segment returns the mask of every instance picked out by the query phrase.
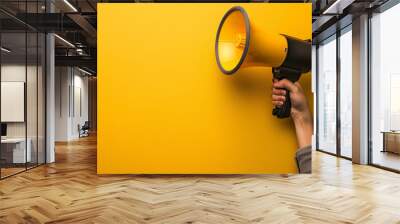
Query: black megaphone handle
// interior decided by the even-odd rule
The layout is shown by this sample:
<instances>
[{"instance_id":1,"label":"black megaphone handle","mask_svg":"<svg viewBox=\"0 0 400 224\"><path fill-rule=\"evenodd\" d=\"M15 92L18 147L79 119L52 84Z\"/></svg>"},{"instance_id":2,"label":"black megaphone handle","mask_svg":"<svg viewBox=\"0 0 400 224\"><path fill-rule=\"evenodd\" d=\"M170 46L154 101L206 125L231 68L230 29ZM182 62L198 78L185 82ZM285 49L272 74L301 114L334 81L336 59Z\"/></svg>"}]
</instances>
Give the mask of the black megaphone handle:
<instances>
[{"instance_id":1,"label":"black megaphone handle","mask_svg":"<svg viewBox=\"0 0 400 224\"><path fill-rule=\"evenodd\" d=\"M285 100L283 105L281 106L275 106L275 107L272 112L273 115L279 118L286 118L290 116L291 112L291 103L290 94L289 90L288 90L284 88L280 88L278 89L282 89L286 91Z\"/></svg>"}]
</instances>

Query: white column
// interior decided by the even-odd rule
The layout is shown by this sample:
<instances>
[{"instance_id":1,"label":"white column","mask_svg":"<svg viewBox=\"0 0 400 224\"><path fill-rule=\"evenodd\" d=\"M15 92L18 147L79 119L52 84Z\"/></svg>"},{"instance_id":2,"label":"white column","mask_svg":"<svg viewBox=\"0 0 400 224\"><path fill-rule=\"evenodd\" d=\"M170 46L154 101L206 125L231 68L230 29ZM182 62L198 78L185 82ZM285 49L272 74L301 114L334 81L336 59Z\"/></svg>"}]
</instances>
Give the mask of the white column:
<instances>
[{"instance_id":1,"label":"white column","mask_svg":"<svg viewBox=\"0 0 400 224\"><path fill-rule=\"evenodd\" d=\"M352 61L353 67L352 92L353 96L352 103L352 162L360 164L368 164L368 15L364 14L357 18L353 19L352 28Z\"/></svg>"},{"instance_id":2,"label":"white column","mask_svg":"<svg viewBox=\"0 0 400 224\"><path fill-rule=\"evenodd\" d=\"M46 163L51 163L55 161L55 147L54 143L55 127L55 49L54 34L47 34L46 39L46 50L47 48L46 55L47 64L46 71L46 101L47 99L46 118Z\"/></svg>"},{"instance_id":3,"label":"white column","mask_svg":"<svg viewBox=\"0 0 400 224\"><path fill-rule=\"evenodd\" d=\"M55 146L54 142L55 130L55 45L54 34L50 33L46 35L46 163L50 163L55 162ZM54 6L51 1L46 1L46 12L54 12Z\"/></svg>"}]
</instances>

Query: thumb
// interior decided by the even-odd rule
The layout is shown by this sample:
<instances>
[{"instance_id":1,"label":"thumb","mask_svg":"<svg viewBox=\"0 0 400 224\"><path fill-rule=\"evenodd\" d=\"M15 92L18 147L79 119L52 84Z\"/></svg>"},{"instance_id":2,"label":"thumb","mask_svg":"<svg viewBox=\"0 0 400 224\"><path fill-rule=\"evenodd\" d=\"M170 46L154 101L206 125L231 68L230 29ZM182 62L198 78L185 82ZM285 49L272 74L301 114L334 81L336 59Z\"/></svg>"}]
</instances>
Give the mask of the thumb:
<instances>
[{"instance_id":1,"label":"thumb","mask_svg":"<svg viewBox=\"0 0 400 224\"><path fill-rule=\"evenodd\" d=\"M292 82L286 79L282 79L277 82L273 83L273 87L276 88L284 88L290 91L291 92L295 92L296 88L296 85Z\"/></svg>"}]
</instances>

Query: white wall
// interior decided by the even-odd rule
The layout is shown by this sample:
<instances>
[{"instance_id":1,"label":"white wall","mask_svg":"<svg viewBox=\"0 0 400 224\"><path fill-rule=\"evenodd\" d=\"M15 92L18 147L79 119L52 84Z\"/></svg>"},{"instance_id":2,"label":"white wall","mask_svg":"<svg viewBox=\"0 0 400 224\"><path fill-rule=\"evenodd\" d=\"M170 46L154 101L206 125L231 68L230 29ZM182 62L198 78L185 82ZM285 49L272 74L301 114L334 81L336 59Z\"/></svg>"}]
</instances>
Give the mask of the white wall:
<instances>
[{"instance_id":1,"label":"white wall","mask_svg":"<svg viewBox=\"0 0 400 224\"><path fill-rule=\"evenodd\" d=\"M1 82L9 82L13 81L24 82L26 83L26 69L25 64L21 65L17 64L6 64L1 66ZM7 137L25 137L25 122L7 122ZM36 85L36 81L32 83L33 78L28 77L34 74L36 77L36 67L32 66L28 66L27 68L28 80L30 80L30 84ZM36 98L36 89L29 88L28 91L27 96ZM28 113L28 122L35 121L36 123L36 114ZM30 102L34 100L31 99L26 99ZM32 125L28 125L28 128L34 126ZM31 93L29 90L35 91ZM4 110L7 108L2 108L0 109ZM29 117L32 115L34 117ZM36 109L36 105L35 106Z\"/></svg>"},{"instance_id":2,"label":"white wall","mask_svg":"<svg viewBox=\"0 0 400 224\"><path fill-rule=\"evenodd\" d=\"M24 122L25 120L24 116L25 100L25 82L7 82L1 81L1 108L4 108L4 110L1 110L1 122Z\"/></svg>"},{"instance_id":3,"label":"white wall","mask_svg":"<svg viewBox=\"0 0 400 224\"><path fill-rule=\"evenodd\" d=\"M68 122L69 112L69 93L70 75L69 68L65 67L56 67L55 70L55 141L68 141L69 126Z\"/></svg>"},{"instance_id":4,"label":"white wall","mask_svg":"<svg viewBox=\"0 0 400 224\"><path fill-rule=\"evenodd\" d=\"M84 76L84 74L75 68L69 67L56 67L56 83L55 85L56 89L55 94L55 121L56 125L55 138L56 141L69 141L79 138L78 125L83 125L85 121L88 121L88 77Z\"/></svg>"},{"instance_id":5,"label":"white wall","mask_svg":"<svg viewBox=\"0 0 400 224\"><path fill-rule=\"evenodd\" d=\"M1 81L18 81L25 82L25 76L26 72L25 71L25 64L23 65L14 64L11 64L7 65L2 65L1 68ZM23 122L18 122L14 123L7 123L7 137L25 137L25 123ZM28 70L32 68L28 67ZM0 108L3 110L6 108Z\"/></svg>"},{"instance_id":6,"label":"white wall","mask_svg":"<svg viewBox=\"0 0 400 224\"><path fill-rule=\"evenodd\" d=\"M24 114L26 109L27 120L22 122L6 122L7 126L7 138L24 138L25 134L30 141L31 154L34 162L36 162L36 158L38 158L40 163L44 162L45 139L44 138L45 133L44 100L45 99L44 92L45 92L44 77L41 66L31 65L25 66L25 64L11 63L1 65L1 82L22 82L26 83L26 107L22 108ZM11 108L1 108L2 111L7 110ZM1 97L7 97L6 95Z\"/></svg>"},{"instance_id":7,"label":"white wall","mask_svg":"<svg viewBox=\"0 0 400 224\"><path fill-rule=\"evenodd\" d=\"M78 76L76 73L77 70L75 70L74 81L73 86L74 84L74 98L75 102L73 110L75 110L75 113L73 113L72 126L71 135L75 138L79 137L78 127L77 129L78 124L83 125L85 121L88 121L88 77L83 77L81 74L83 73L78 73Z\"/></svg>"}]
</instances>

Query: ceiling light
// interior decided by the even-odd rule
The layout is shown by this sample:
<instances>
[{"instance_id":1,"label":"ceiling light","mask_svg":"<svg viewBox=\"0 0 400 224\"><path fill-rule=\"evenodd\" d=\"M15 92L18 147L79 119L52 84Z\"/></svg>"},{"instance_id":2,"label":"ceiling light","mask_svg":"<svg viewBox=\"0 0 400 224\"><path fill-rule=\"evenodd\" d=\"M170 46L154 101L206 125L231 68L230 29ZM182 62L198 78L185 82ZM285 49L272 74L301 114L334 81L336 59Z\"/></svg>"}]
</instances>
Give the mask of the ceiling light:
<instances>
[{"instance_id":1,"label":"ceiling light","mask_svg":"<svg viewBox=\"0 0 400 224\"><path fill-rule=\"evenodd\" d=\"M60 36L56 34L53 35L58 38L58 39L62 41L66 44L73 48L75 48L75 45L65 39Z\"/></svg>"},{"instance_id":2,"label":"ceiling light","mask_svg":"<svg viewBox=\"0 0 400 224\"><path fill-rule=\"evenodd\" d=\"M79 48L77 48L76 51L78 55L84 55L84 53L83 49Z\"/></svg>"},{"instance_id":3,"label":"ceiling light","mask_svg":"<svg viewBox=\"0 0 400 224\"><path fill-rule=\"evenodd\" d=\"M63 0L65 4L67 4L74 12L78 12L78 10L67 0Z\"/></svg>"},{"instance_id":4,"label":"ceiling light","mask_svg":"<svg viewBox=\"0 0 400 224\"><path fill-rule=\"evenodd\" d=\"M78 70L90 76L94 75L93 74L85 70L78 67Z\"/></svg>"},{"instance_id":5,"label":"ceiling light","mask_svg":"<svg viewBox=\"0 0 400 224\"><path fill-rule=\"evenodd\" d=\"M1 49L0 47L1 51L8 53L9 53L12 51L4 47L1 47Z\"/></svg>"},{"instance_id":6,"label":"ceiling light","mask_svg":"<svg viewBox=\"0 0 400 224\"><path fill-rule=\"evenodd\" d=\"M346 8L354 2L356 0L337 0L326 9L324 11L322 14L324 15L331 14L342 14L344 9Z\"/></svg>"}]
</instances>

